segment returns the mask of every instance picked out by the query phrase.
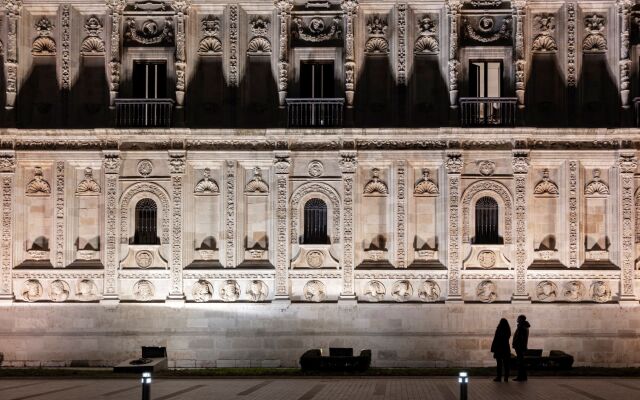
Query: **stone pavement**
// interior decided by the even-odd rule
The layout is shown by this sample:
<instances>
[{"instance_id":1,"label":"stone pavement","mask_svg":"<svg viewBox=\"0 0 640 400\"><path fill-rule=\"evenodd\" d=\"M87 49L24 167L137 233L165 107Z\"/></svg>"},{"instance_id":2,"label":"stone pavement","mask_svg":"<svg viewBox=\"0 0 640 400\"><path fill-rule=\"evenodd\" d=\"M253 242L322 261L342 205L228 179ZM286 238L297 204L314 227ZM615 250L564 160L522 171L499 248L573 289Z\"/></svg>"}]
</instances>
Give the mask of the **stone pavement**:
<instances>
[{"instance_id":1,"label":"stone pavement","mask_svg":"<svg viewBox=\"0 0 640 400\"><path fill-rule=\"evenodd\" d=\"M255 399L280 400L458 400L458 389L456 378L394 378L323 379L319 378L307 379L157 379L152 383L151 398L155 400L229 400L234 399L251 400ZM505 399L510 400L630 400L640 398L640 379L578 378L534 378L526 383L512 382L506 383L495 383L485 377L471 378L469 400ZM5 400L87 400L91 399L118 400L141 400L140 379L1 379L0 384L0 399Z\"/></svg>"}]
</instances>

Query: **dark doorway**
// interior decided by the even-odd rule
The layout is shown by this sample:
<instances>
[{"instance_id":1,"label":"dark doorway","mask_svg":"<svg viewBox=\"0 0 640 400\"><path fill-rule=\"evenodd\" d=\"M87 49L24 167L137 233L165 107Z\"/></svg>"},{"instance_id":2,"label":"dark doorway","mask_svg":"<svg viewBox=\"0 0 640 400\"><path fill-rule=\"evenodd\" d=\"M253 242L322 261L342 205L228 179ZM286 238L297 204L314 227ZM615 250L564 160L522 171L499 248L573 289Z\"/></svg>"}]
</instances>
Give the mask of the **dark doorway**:
<instances>
[{"instance_id":1,"label":"dark doorway","mask_svg":"<svg viewBox=\"0 0 640 400\"><path fill-rule=\"evenodd\" d=\"M484 196L477 201L475 207L475 235L474 244L500 244L500 240L498 228L498 205L495 199L488 196Z\"/></svg>"},{"instance_id":2,"label":"dark doorway","mask_svg":"<svg viewBox=\"0 0 640 400\"><path fill-rule=\"evenodd\" d=\"M134 61L133 68L133 98L146 99L153 99L166 98L167 88L167 72L166 61Z\"/></svg>"},{"instance_id":3,"label":"dark doorway","mask_svg":"<svg viewBox=\"0 0 640 400\"><path fill-rule=\"evenodd\" d=\"M332 61L302 61L300 68L300 89L302 98L333 98L335 93L334 89L335 85L334 78L334 65Z\"/></svg>"}]
</instances>

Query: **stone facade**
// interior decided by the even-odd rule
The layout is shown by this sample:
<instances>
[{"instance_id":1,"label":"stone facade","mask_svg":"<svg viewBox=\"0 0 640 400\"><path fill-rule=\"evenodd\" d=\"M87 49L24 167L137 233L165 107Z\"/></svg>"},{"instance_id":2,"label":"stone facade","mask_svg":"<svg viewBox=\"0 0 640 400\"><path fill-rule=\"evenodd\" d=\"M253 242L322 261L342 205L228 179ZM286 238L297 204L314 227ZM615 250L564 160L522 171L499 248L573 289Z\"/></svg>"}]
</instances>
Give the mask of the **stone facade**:
<instances>
[{"instance_id":1,"label":"stone facade","mask_svg":"<svg viewBox=\"0 0 640 400\"><path fill-rule=\"evenodd\" d=\"M637 10L634 2L455 1L424 3L280 2L123 2L64 4L7 1L0 35L5 51L3 128L0 132L1 235L0 252L0 334L7 346L0 348L8 365L68 365L76 359L103 366L135 354L140 345L167 345L174 366L292 366L308 347L348 346L373 348L375 366L484 365L491 361L489 341L499 317L526 313L532 322L532 346L568 351L581 365L640 366L637 342L640 278L637 262L640 239L640 195L636 188L640 133L633 120ZM336 91L344 102L346 128L284 128L287 100L300 94L301 65L309 60L333 60ZM513 93L514 112L531 127L457 127L469 80L469 63L480 58L501 61L505 94ZM133 65L140 60L166 60L167 94L173 107L170 128L111 126L133 94ZM326 242L305 242L308 201L319 200L325 205ZM497 205L494 242L480 242L478 200L489 197ZM139 241L141 200L154 205L153 240ZM391 72L389 91L374 92L378 68ZM544 86L550 64L567 87ZM422 87L430 78L442 80L440 89ZM602 71L615 71L610 93Z\"/></svg>"}]
</instances>

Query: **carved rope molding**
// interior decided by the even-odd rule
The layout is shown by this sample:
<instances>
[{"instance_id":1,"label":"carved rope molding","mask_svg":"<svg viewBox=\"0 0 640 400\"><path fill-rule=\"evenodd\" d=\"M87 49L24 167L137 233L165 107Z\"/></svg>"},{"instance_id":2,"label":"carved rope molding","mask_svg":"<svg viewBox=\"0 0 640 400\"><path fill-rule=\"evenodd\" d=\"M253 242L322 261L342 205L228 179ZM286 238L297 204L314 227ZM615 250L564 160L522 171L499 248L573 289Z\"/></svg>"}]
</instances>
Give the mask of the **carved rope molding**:
<instances>
[{"instance_id":1,"label":"carved rope molding","mask_svg":"<svg viewBox=\"0 0 640 400\"><path fill-rule=\"evenodd\" d=\"M104 208L105 216L105 231L104 235L105 241L105 258L104 281L103 290L105 299L117 300L118 296L117 291L117 271L119 259L118 257L117 218L118 182L121 159L118 151L103 152L103 168L105 175L104 183L105 187L105 204Z\"/></svg>"},{"instance_id":2,"label":"carved rope molding","mask_svg":"<svg viewBox=\"0 0 640 400\"><path fill-rule=\"evenodd\" d=\"M288 213L289 184L290 158L289 152L276 152L274 162L276 181L276 244L276 299L289 299L287 278L289 258L288 227L287 217Z\"/></svg>"}]
</instances>

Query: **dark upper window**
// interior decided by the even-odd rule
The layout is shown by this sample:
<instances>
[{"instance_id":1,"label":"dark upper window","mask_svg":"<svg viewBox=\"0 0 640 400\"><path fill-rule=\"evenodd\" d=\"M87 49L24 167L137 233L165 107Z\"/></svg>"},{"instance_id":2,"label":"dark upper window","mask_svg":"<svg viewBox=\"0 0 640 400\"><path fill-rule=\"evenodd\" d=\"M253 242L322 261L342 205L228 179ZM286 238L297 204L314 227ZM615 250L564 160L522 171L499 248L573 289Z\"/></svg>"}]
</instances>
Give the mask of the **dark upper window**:
<instances>
[{"instance_id":1,"label":"dark upper window","mask_svg":"<svg viewBox=\"0 0 640 400\"><path fill-rule=\"evenodd\" d=\"M327 205L323 200L315 198L306 202L304 208L304 229L303 244L328 244L327 229Z\"/></svg>"},{"instance_id":2,"label":"dark upper window","mask_svg":"<svg viewBox=\"0 0 640 400\"><path fill-rule=\"evenodd\" d=\"M498 206L496 200L488 196L484 196L477 201L475 207L475 235L474 244L501 244L498 227L499 227Z\"/></svg>"},{"instance_id":3,"label":"dark upper window","mask_svg":"<svg viewBox=\"0 0 640 400\"><path fill-rule=\"evenodd\" d=\"M333 62L322 62L316 61L312 62L302 61L300 67L300 89L302 98L334 98L334 66Z\"/></svg>"},{"instance_id":4,"label":"dark upper window","mask_svg":"<svg viewBox=\"0 0 640 400\"><path fill-rule=\"evenodd\" d=\"M151 199L146 198L141 200L136 204L135 211L135 225L134 244L150 245L159 244L157 233L157 204Z\"/></svg>"},{"instance_id":5,"label":"dark upper window","mask_svg":"<svg viewBox=\"0 0 640 400\"><path fill-rule=\"evenodd\" d=\"M133 66L133 98L140 99L158 99L167 97L167 66L165 61L134 61Z\"/></svg>"},{"instance_id":6,"label":"dark upper window","mask_svg":"<svg viewBox=\"0 0 640 400\"><path fill-rule=\"evenodd\" d=\"M502 93L502 81L503 69L501 61L471 61L469 67L469 97L501 97Z\"/></svg>"}]
</instances>

